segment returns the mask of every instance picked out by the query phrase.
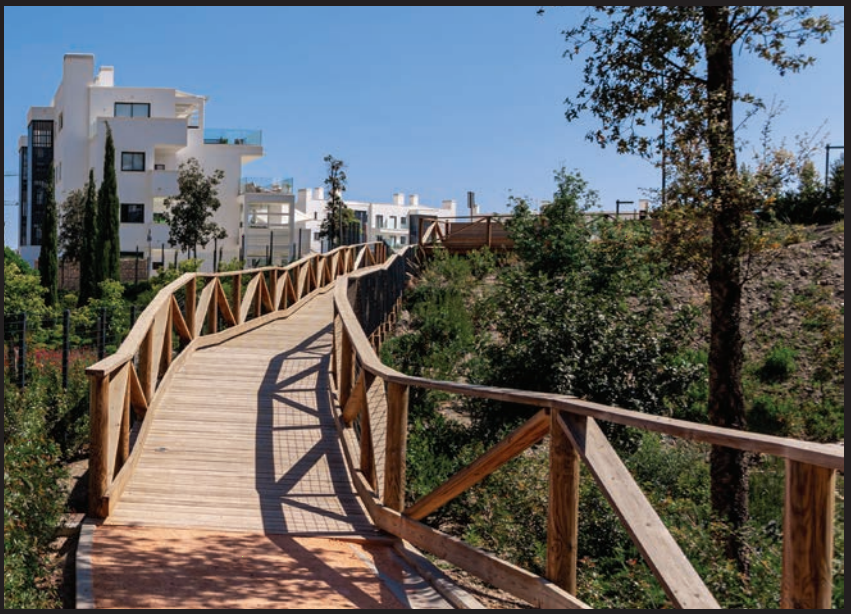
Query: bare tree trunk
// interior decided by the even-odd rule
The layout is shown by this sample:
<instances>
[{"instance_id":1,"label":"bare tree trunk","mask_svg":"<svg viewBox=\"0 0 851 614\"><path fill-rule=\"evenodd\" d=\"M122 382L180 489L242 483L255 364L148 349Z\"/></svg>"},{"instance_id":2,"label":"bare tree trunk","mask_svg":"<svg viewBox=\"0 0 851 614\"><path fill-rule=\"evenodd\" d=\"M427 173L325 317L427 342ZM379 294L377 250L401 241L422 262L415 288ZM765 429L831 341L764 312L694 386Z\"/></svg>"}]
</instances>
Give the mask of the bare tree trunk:
<instances>
[{"instance_id":1,"label":"bare tree trunk","mask_svg":"<svg viewBox=\"0 0 851 614\"><path fill-rule=\"evenodd\" d=\"M737 171L733 117L733 39L729 7L703 7L707 64L708 107L707 111L713 206L712 264L709 279L711 302L711 330L709 364L709 419L713 426L745 429L745 406L742 376L744 357L741 329L743 222L743 212L738 200L736 187ZM711 501L714 512L731 526L732 532L727 544L727 554L739 563L741 571L748 572L748 557L739 531L748 520L748 481L747 460L743 452L715 445L711 455Z\"/></svg>"}]
</instances>

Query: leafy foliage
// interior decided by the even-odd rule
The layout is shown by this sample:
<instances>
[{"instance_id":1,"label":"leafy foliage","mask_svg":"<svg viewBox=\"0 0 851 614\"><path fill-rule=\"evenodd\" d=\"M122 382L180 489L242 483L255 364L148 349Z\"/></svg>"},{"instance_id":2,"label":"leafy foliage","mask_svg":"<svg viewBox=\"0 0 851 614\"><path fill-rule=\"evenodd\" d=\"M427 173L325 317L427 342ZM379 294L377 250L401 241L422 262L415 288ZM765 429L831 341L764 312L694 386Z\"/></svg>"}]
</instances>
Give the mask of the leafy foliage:
<instances>
[{"instance_id":1,"label":"leafy foliage","mask_svg":"<svg viewBox=\"0 0 851 614\"><path fill-rule=\"evenodd\" d=\"M25 312L30 318L41 318L49 311L44 300L45 289L40 282L40 278L31 272L27 273L23 272L13 258L4 260L4 319L9 320Z\"/></svg>"},{"instance_id":2,"label":"leafy foliage","mask_svg":"<svg viewBox=\"0 0 851 614\"><path fill-rule=\"evenodd\" d=\"M745 52L769 63L782 75L801 70L816 61L800 50L808 41L826 42L838 24L825 16L813 16L813 7L687 6L594 6L580 24L563 31L568 46L565 55L572 60L584 56L583 84L566 100L568 122L588 113L598 118L600 127L586 135L590 141L649 158L660 152L665 156L691 144L706 162L694 185L695 202L709 213L699 219L711 222L711 244L708 277L712 302L709 356L710 373L708 411L711 425L743 429L746 409L743 382L744 351L741 330L741 287L745 281L741 260L747 245L747 220L756 207L749 175L739 171L734 103L762 105L751 93L737 90L734 75L737 53ZM713 449L713 504L718 514L735 527L744 527L748 517L746 458L742 453L718 446ZM741 571L748 571L747 551L733 538L727 546L728 555L737 559Z\"/></svg>"},{"instance_id":3,"label":"leafy foliage","mask_svg":"<svg viewBox=\"0 0 851 614\"><path fill-rule=\"evenodd\" d=\"M759 370L759 377L765 383L773 383L787 380L794 373L797 368L795 361L796 353L793 349L786 347L781 344L776 344L771 350Z\"/></svg>"},{"instance_id":4,"label":"leafy foliage","mask_svg":"<svg viewBox=\"0 0 851 614\"><path fill-rule=\"evenodd\" d=\"M56 608L55 592L49 584L51 544L62 508L60 482L64 474L59 462L59 449L49 438L46 427L46 410L41 390L34 388L21 392L7 379L4 383L4 605L5 609Z\"/></svg>"},{"instance_id":5,"label":"leafy foliage","mask_svg":"<svg viewBox=\"0 0 851 614\"><path fill-rule=\"evenodd\" d=\"M98 282L102 280L99 276L100 266L99 262L100 232L101 232L98 215L97 196L93 169L90 169L88 180L85 187L83 223L79 257L80 269L80 291L78 299L80 305L84 305L90 299L97 295Z\"/></svg>"},{"instance_id":6,"label":"leafy foliage","mask_svg":"<svg viewBox=\"0 0 851 614\"><path fill-rule=\"evenodd\" d=\"M48 181L43 224L43 231L38 265L42 285L45 289L45 302L50 308L58 304L58 278L57 229L58 225L57 212L57 205L55 197L55 183L53 166L51 165Z\"/></svg>"},{"instance_id":7,"label":"leafy foliage","mask_svg":"<svg viewBox=\"0 0 851 614\"><path fill-rule=\"evenodd\" d=\"M35 274L29 264L16 252L7 246L4 246L4 265L7 263L12 263L16 265L20 273L30 275Z\"/></svg>"},{"instance_id":8,"label":"leafy foliage","mask_svg":"<svg viewBox=\"0 0 851 614\"><path fill-rule=\"evenodd\" d=\"M191 158L185 162L181 163L178 170L178 184L179 194L166 199L164 218L169 227L169 246L177 247L182 251L188 252L200 246L205 247L214 239L222 240L228 235L225 230L211 219L222 204L218 197L218 187L224 178L224 171L217 169L210 175L205 175L197 158Z\"/></svg>"},{"instance_id":9,"label":"leafy foliage","mask_svg":"<svg viewBox=\"0 0 851 614\"><path fill-rule=\"evenodd\" d=\"M796 190L788 190L779 197L773 207L773 212L777 219L789 224L830 224L844 218L844 185L839 188L838 181L844 182L844 158L834 166L830 190L826 190L822 179L819 175L812 161L808 161L799 171L799 184Z\"/></svg>"},{"instance_id":10,"label":"leafy foliage","mask_svg":"<svg viewBox=\"0 0 851 614\"><path fill-rule=\"evenodd\" d=\"M63 262L79 262L82 256L85 239L86 190L73 190L67 196L61 207L58 247Z\"/></svg>"},{"instance_id":11,"label":"leafy foliage","mask_svg":"<svg viewBox=\"0 0 851 614\"><path fill-rule=\"evenodd\" d=\"M357 223L352 210L345 205L343 195L347 187L347 176L344 162L328 154L324 159L328 174L324 182L328 190L326 210L326 216L321 225L319 237L330 239L332 245L339 246L343 244L347 230Z\"/></svg>"},{"instance_id":12,"label":"leafy foliage","mask_svg":"<svg viewBox=\"0 0 851 614\"><path fill-rule=\"evenodd\" d=\"M120 205L116 172L115 147L111 128L107 121L107 128L103 169L103 179L97 194L97 217L98 231L96 235L97 242L95 252L95 285L108 279L120 281Z\"/></svg>"}]
</instances>

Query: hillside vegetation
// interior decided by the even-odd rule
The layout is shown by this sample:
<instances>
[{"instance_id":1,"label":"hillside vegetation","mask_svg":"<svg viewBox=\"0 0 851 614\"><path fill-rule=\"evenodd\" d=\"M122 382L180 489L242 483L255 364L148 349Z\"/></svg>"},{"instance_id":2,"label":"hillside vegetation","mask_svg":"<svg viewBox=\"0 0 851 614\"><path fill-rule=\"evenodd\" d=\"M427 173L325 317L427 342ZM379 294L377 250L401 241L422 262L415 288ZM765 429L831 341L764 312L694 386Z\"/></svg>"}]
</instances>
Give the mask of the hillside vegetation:
<instances>
[{"instance_id":1,"label":"hillside vegetation","mask_svg":"<svg viewBox=\"0 0 851 614\"><path fill-rule=\"evenodd\" d=\"M555 199L559 224L537 225L524 202L517 203L512 231L518 246L515 255L499 258L485 250L463 258L437 253L408 293L397 334L382 347L382 360L411 375L569 394L609 405L706 423L708 291L692 274L677 272L660 255L651 223L607 223L591 228L579 222L584 184L575 177L561 175L563 200ZM773 240L752 260L752 277L745 291L746 387L749 430L822 442L844 441L844 227L765 226ZM708 447L623 428L600 425L713 594L728 608L778 608L780 592L784 466L774 459L750 457L750 520L743 535L751 553L750 573L742 575L721 546L728 528L711 514ZM548 496L548 444L544 442L428 518L427 522L542 575L545 569ZM428 493L481 454L530 414L527 409L482 401L475 402L432 391L412 390L407 492L409 504ZM587 471L581 488L579 597L596 608L668 608L670 603ZM844 476L840 476L837 502L834 604L844 606ZM493 607L524 607L517 603L479 586Z\"/></svg>"}]
</instances>

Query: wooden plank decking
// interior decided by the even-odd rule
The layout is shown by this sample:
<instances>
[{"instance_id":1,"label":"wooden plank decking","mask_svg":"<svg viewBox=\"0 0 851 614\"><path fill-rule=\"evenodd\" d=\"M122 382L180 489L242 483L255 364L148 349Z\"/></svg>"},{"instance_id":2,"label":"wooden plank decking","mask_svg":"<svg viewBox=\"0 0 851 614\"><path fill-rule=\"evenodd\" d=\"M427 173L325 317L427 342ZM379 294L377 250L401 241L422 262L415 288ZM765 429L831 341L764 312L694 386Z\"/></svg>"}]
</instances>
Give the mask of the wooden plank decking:
<instances>
[{"instance_id":1,"label":"wooden plank decking","mask_svg":"<svg viewBox=\"0 0 851 614\"><path fill-rule=\"evenodd\" d=\"M205 608L442 609L453 608L392 548L395 541L373 526L356 495L339 442L329 386L332 342L332 293L317 297L289 319L269 324L218 346L196 351L172 382L154 419L135 471L112 516L89 532L84 589L78 584L78 608Z\"/></svg>"},{"instance_id":2,"label":"wooden plank decking","mask_svg":"<svg viewBox=\"0 0 851 614\"><path fill-rule=\"evenodd\" d=\"M256 531L271 535L371 538L378 534L368 519L353 489L337 437L328 384L332 338L332 297L330 293L317 298L291 318L267 325L219 346L200 350L193 355L171 386L154 421L135 472L107 525L172 527L208 530Z\"/></svg>"}]
</instances>

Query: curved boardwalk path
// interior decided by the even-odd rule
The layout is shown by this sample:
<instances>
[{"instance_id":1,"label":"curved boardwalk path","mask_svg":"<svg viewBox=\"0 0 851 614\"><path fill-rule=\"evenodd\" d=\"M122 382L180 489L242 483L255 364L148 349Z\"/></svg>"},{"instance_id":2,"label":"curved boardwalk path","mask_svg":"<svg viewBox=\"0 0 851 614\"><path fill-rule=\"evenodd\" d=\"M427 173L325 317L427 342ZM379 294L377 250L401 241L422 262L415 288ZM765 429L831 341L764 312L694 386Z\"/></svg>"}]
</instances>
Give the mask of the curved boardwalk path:
<instances>
[{"instance_id":1,"label":"curved boardwalk path","mask_svg":"<svg viewBox=\"0 0 851 614\"><path fill-rule=\"evenodd\" d=\"M154 421L138 465L120 502L106 524L94 528L91 550L93 605L98 608L451 608L400 557L389 540L371 524L354 491L338 440L329 382L332 342L332 293L320 295L288 319L269 324L217 346L197 351L175 378Z\"/></svg>"}]
</instances>

